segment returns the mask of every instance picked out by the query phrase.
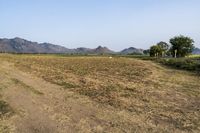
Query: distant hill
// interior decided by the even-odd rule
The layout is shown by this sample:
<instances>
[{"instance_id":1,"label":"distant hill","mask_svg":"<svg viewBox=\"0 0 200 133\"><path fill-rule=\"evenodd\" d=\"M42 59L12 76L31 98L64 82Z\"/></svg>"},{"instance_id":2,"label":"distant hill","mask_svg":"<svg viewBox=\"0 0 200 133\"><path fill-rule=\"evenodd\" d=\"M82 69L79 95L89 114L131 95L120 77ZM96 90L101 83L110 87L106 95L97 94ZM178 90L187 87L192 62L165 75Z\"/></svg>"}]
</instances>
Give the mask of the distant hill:
<instances>
[{"instance_id":1,"label":"distant hill","mask_svg":"<svg viewBox=\"0 0 200 133\"><path fill-rule=\"evenodd\" d=\"M193 54L200 54L200 49L199 48L195 48L192 53Z\"/></svg>"},{"instance_id":2,"label":"distant hill","mask_svg":"<svg viewBox=\"0 0 200 133\"><path fill-rule=\"evenodd\" d=\"M48 43L40 43L28 41L24 39L16 37L17 38L11 39L0 39L0 52L18 53L63 53L71 51L71 50L61 46Z\"/></svg>"},{"instance_id":3,"label":"distant hill","mask_svg":"<svg viewBox=\"0 0 200 133\"><path fill-rule=\"evenodd\" d=\"M33 42L17 37L16 38L10 39L3 38L5 39L0 39L0 52L17 53L66 53L71 54L69 53L84 54L106 54L115 53L115 52L111 50L106 47L99 46L99 47L93 49L81 47L82 48L70 49L69 49L65 47L53 44L47 43L41 43Z\"/></svg>"},{"instance_id":4,"label":"distant hill","mask_svg":"<svg viewBox=\"0 0 200 133\"><path fill-rule=\"evenodd\" d=\"M40 47L44 49L44 53L69 53L74 51L71 49L66 48L62 46L52 44L48 43L42 43L38 45L40 46Z\"/></svg>"},{"instance_id":5,"label":"distant hill","mask_svg":"<svg viewBox=\"0 0 200 133\"><path fill-rule=\"evenodd\" d=\"M110 54L115 53L115 52L111 50L106 47L98 46L97 48L92 50L93 53L101 54L108 53Z\"/></svg>"},{"instance_id":6,"label":"distant hill","mask_svg":"<svg viewBox=\"0 0 200 133\"><path fill-rule=\"evenodd\" d=\"M120 54L143 54L144 49L143 51L143 49L139 49L132 47L125 49L120 52Z\"/></svg>"},{"instance_id":7,"label":"distant hill","mask_svg":"<svg viewBox=\"0 0 200 133\"><path fill-rule=\"evenodd\" d=\"M92 49L88 48L81 47L79 48L73 49L73 53L82 54L86 54L91 53Z\"/></svg>"}]
</instances>

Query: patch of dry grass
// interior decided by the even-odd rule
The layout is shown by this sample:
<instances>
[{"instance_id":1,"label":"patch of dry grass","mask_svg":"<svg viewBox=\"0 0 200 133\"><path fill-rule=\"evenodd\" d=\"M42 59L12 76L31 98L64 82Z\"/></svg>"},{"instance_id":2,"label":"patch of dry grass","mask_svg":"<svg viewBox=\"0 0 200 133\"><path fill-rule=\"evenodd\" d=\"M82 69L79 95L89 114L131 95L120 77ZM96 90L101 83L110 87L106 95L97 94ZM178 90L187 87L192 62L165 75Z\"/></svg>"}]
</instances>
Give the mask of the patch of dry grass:
<instances>
[{"instance_id":1,"label":"patch of dry grass","mask_svg":"<svg viewBox=\"0 0 200 133\"><path fill-rule=\"evenodd\" d=\"M12 107L4 100L3 100L1 92L0 93L0 132L5 133L9 133L11 131L10 128L10 127L6 122L10 117L14 115L15 112L14 111ZM0 85L0 91L2 91L2 90L7 88L3 86L1 86L1 82Z\"/></svg>"},{"instance_id":2,"label":"patch of dry grass","mask_svg":"<svg viewBox=\"0 0 200 133\"><path fill-rule=\"evenodd\" d=\"M141 61L136 59L118 58L114 58L110 59L106 57L65 57L43 56L27 56L1 55L0 58L7 61L13 62L18 69L38 76L49 82L57 84L68 90L75 92L88 97L94 101L99 103L106 108L110 106L114 107L117 110L126 111L130 115L138 116L140 118L130 121L135 121L132 123L121 123L116 120L112 120L117 122L112 124L118 128L129 127L133 127L133 123L139 129L146 129L142 131L157 132L155 131L172 132L176 131L181 132L196 132L200 131L200 90L199 77L198 77L191 73L182 71L168 69L148 61Z\"/></svg>"},{"instance_id":3,"label":"patch of dry grass","mask_svg":"<svg viewBox=\"0 0 200 133\"><path fill-rule=\"evenodd\" d=\"M13 81L15 85L19 85L28 90L29 90L35 94L39 95L43 95L43 93L37 90L31 86L30 86L19 80L14 78L12 78L11 81Z\"/></svg>"}]
</instances>

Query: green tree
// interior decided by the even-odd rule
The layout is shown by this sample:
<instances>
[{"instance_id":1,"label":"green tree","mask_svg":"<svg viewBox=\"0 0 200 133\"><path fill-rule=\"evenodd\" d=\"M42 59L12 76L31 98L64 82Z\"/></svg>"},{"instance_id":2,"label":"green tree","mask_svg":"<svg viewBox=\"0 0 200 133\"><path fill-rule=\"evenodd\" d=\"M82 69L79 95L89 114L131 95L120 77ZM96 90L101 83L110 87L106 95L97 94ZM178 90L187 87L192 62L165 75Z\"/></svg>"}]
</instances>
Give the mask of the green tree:
<instances>
[{"instance_id":1,"label":"green tree","mask_svg":"<svg viewBox=\"0 0 200 133\"><path fill-rule=\"evenodd\" d=\"M150 47L150 55L151 57L155 57L162 56L162 51L161 47L157 45L154 45Z\"/></svg>"},{"instance_id":2,"label":"green tree","mask_svg":"<svg viewBox=\"0 0 200 133\"><path fill-rule=\"evenodd\" d=\"M165 56L169 48L169 46L166 42L160 41L162 42L157 43L157 46L159 46L161 50L163 58Z\"/></svg>"},{"instance_id":3,"label":"green tree","mask_svg":"<svg viewBox=\"0 0 200 133\"><path fill-rule=\"evenodd\" d=\"M175 56L175 51L177 51L177 57L184 57L189 54L193 52L192 51L194 48L194 40L189 37L187 37L180 35L181 36L177 36L171 39L170 40L171 46L172 44L171 51L172 54L174 58Z\"/></svg>"}]
</instances>

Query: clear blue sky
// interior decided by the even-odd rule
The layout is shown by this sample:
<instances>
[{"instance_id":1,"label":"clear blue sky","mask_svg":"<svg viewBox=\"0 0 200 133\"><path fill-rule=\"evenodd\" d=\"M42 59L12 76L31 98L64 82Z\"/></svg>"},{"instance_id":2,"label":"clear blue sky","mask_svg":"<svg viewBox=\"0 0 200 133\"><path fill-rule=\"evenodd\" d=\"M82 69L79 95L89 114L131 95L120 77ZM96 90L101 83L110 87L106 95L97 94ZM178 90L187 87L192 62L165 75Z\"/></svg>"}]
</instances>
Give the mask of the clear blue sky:
<instances>
[{"instance_id":1,"label":"clear blue sky","mask_svg":"<svg viewBox=\"0 0 200 133\"><path fill-rule=\"evenodd\" d=\"M21 37L32 41L56 43L70 48L81 47L88 47L93 48L99 45L106 46L114 50L119 50L131 46L141 48L147 48L151 45L161 41L168 41L172 37L180 34L189 36L195 40L195 45L200 48L200 0L0 0L0 38L6 38Z\"/></svg>"}]
</instances>

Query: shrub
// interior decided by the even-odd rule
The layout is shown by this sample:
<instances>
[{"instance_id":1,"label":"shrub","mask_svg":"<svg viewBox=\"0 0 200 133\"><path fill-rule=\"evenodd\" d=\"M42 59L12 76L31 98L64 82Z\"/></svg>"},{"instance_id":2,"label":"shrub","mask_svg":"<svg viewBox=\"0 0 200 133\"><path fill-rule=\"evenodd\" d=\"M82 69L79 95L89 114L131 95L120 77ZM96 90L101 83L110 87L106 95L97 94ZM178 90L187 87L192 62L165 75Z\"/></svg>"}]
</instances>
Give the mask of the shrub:
<instances>
[{"instance_id":1,"label":"shrub","mask_svg":"<svg viewBox=\"0 0 200 133\"><path fill-rule=\"evenodd\" d=\"M200 71L200 62L198 60L189 58L181 58L177 59L159 59L158 62L165 65L181 69L193 71Z\"/></svg>"}]
</instances>

